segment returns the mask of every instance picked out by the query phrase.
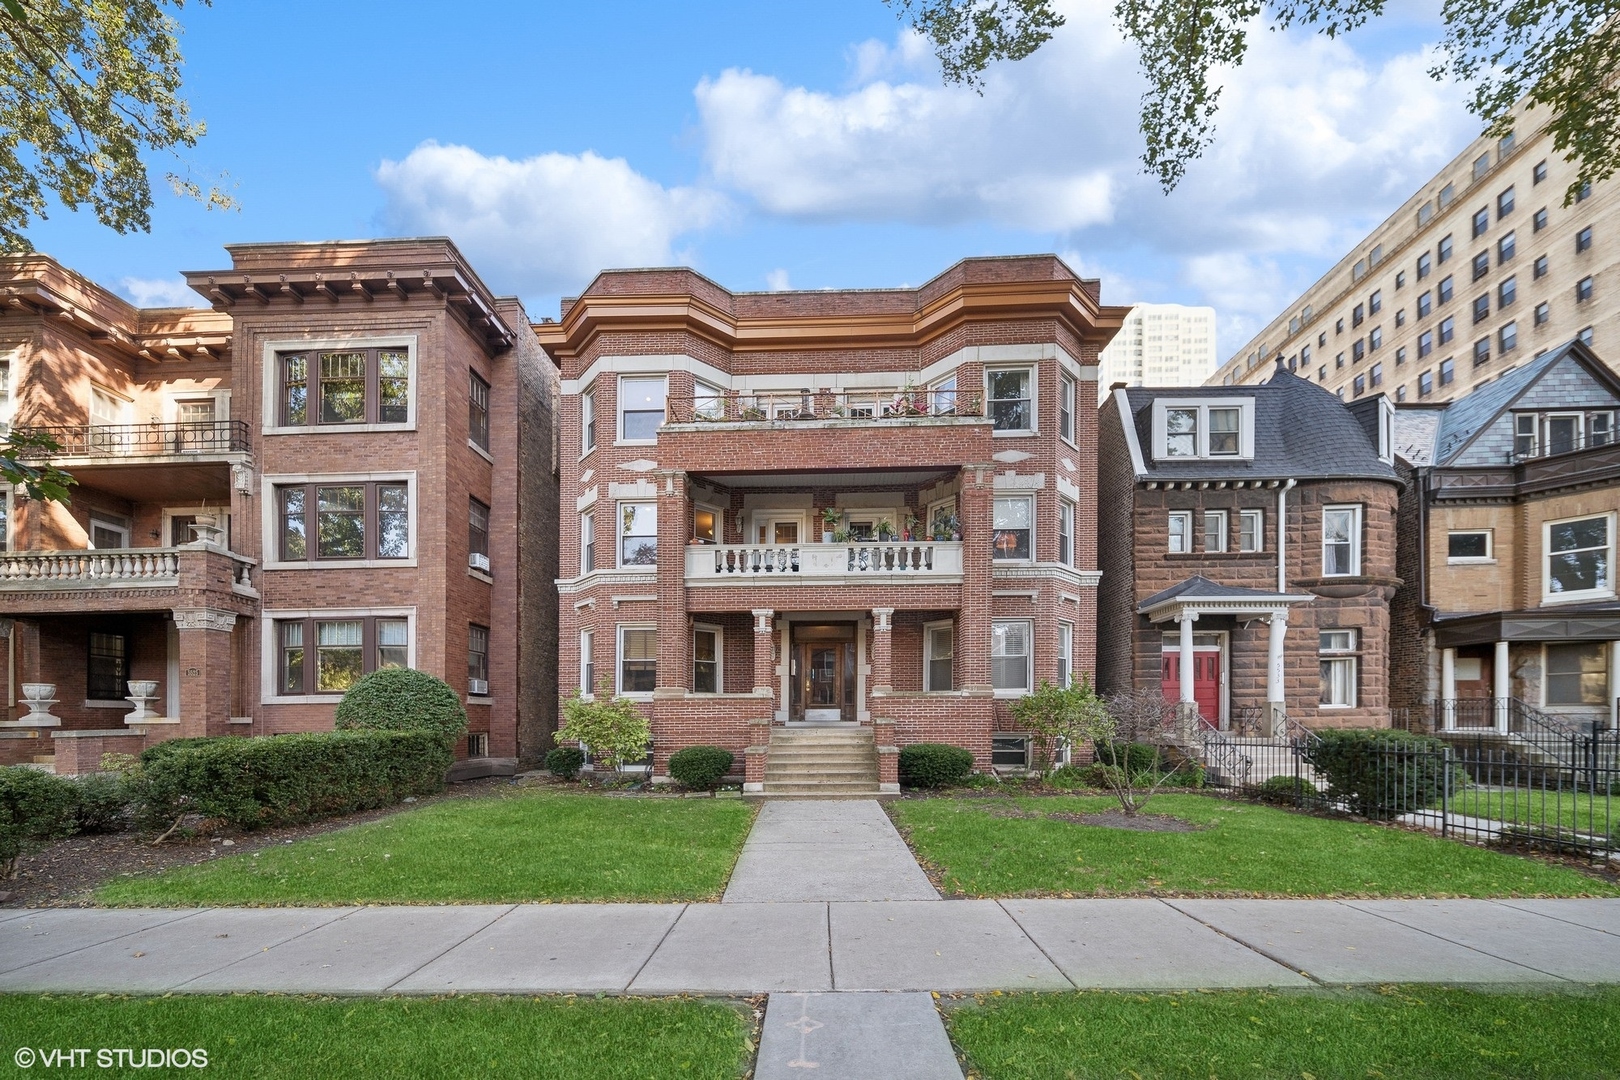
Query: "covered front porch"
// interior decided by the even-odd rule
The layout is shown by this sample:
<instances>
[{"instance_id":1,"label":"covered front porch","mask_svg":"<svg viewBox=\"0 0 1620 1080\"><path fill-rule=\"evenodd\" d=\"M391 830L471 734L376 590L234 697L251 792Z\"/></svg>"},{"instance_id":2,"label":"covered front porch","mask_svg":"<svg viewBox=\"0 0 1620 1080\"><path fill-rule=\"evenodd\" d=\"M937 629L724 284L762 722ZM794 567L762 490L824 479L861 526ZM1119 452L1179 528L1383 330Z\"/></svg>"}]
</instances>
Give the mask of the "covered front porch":
<instances>
[{"instance_id":1,"label":"covered front porch","mask_svg":"<svg viewBox=\"0 0 1620 1080\"><path fill-rule=\"evenodd\" d=\"M1612 730L1620 726L1620 611L1611 606L1579 606L1563 611L1498 612L1436 619L1433 642L1438 653L1438 674L1433 720L1436 730L1491 732L1504 735L1548 726L1578 731Z\"/></svg>"}]
</instances>

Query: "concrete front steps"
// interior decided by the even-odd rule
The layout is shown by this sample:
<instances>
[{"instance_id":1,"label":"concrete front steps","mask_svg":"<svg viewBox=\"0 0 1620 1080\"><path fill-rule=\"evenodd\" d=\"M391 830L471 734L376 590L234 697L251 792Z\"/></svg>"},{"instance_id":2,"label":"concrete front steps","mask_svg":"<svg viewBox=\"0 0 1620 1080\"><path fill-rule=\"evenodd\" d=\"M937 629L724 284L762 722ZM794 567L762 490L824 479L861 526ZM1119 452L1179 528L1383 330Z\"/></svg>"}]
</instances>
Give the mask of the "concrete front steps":
<instances>
[{"instance_id":1,"label":"concrete front steps","mask_svg":"<svg viewBox=\"0 0 1620 1080\"><path fill-rule=\"evenodd\" d=\"M813 798L876 798L879 794L878 759L871 729L858 726L794 728L773 727L769 741L762 795L768 797Z\"/></svg>"}]
</instances>

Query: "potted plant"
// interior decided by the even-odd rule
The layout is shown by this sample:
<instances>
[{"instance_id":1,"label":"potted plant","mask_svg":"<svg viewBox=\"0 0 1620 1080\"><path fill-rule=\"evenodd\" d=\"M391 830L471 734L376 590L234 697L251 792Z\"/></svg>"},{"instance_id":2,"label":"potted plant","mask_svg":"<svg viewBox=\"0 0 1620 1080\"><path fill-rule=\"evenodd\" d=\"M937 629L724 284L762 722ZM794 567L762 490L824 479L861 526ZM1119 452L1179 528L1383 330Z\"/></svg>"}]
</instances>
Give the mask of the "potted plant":
<instances>
[{"instance_id":1,"label":"potted plant","mask_svg":"<svg viewBox=\"0 0 1620 1080\"><path fill-rule=\"evenodd\" d=\"M908 512L905 521L905 530L903 538L905 541L909 542L915 539L920 539L920 535L918 527L920 523L920 519L913 513Z\"/></svg>"},{"instance_id":2,"label":"potted plant","mask_svg":"<svg viewBox=\"0 0 1620 1080\"><path fill-rule=\"evenodd\" d=\"M835 532L841 520L841 513L834 507L829 506L823 509L821 516L823 524L822 543L831 543L835 541Z\"/></svg>"},{"instance_id":3,"label":"potted plant","mask_svg":"<svg viewBox=\"0 0 1620 1080\"><path fill-rule=\"evenodd\" d=\"M846 544L851 542L851 532L847 529L838 529L833 534L833 543Z\"/></svg>"},{"instance_id":4,"label":"potted plant","mask_svg":"<svg viewBox=\"0 0 1620 1080\"><path fill-rule=\"evenodd\" d=\"M876 527L879 541L891 541L894 537L894 529L892 523L886 518L882 518L877 522Z\"/></svg>"}]
</instances>

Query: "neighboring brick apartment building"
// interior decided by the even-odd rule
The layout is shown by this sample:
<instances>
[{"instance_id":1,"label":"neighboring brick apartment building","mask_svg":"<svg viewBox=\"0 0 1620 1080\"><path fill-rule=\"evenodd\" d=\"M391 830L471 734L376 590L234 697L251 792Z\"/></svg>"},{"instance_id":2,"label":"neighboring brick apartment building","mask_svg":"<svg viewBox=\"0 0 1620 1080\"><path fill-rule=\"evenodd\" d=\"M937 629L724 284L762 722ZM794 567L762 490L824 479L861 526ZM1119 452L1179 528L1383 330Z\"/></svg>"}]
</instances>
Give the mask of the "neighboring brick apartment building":
<instances>
[{"instance_id":1,"label":"neighboring brick apartment building","mask_svg":"<svg viewBox=\"0 0 1620 1080\"><path fill-rule=\"evenodd\" d=\"M1400 486L1392 464L1390 405L1373 398L1353 408L1278 365L1270 382L1239 387L1115 388L1101 411L1099 425L1099 531L1102 542L1098 674L1105 693L1161 685L1166 698L1196 709L1204 725L1254 735L1282 734L1288 717L1308 727L1388 727L1390 601L1397 591L1395 513Z\"/></svg>"},{"instance_id":2,"label":"neighboring brick apartment building","mask_svg":"<svg viewBox=\"0 0 1620 1080\"><path fill-rule=\"evenodd\" d=\"M1615 574L1617 516L1620 512L1620 449L1615 426L1620 417L1620 379L1592 350L1575 340L1442 409L1401 408L1396 419L1399 464L1413 480L1402 506L1402 575L1409 583L1397 616L1394 675L1405 704L1436 729L1513 734L1540 727L1538 712L1588 728L1615 726L1620 683L1620 611Z\"/></svg>"},{"instance_id":3,"label":"neighboring brick apartment building","mask_svg":"<svg viewBox=\"0 0 1620 1080\"><path fill-rule=\"evenodd\" d=\"M6 619L9 717L0 737L0 761L52 760L62 773L96 768L103 750L131 752L164 737L325 730L343 689L364 673L393 663L436 673L463 694L471 724L460 756L534 755L555 727L555 551L556 491L553 423L557 377L516 300L493 296L447 239L232 245L232 268L185 275L214 309L139 309L42 255L0 260L5 315L0 324L11 424L48 431L64 448L57 462L78 480L69 505L39 503L7 491L0 572L0 615ZM56 728L18 721L21 684L54 683ZM128 726L130 680L156 682L150 721Z\"/></svg>"},{"instance_id":4,"label":"neighboring brick apartment building","mask_svg":"<svg viewBox=\"0 0 1620 1080\"><path fill-rule=\"evenodd\" d=\"M1095 363L1126 309L1101 307L1098 282L1082 280L1054 256L967 259L917 289L733 294L688 269L606 271L538 333L562 369L561 681L563 693L603 686L641 702L653 721L656 774L686 744L715 744L736 753L752 791L784 765L787 737L873 740L884 786L896 784L894 747L921 741L949 742L971 749L980 768L991 766L993 733L1013 730L1009 701L1039 684L1092 672L1095 643ZM1022 760L1023 744L1005 737L996 760Z\"/></svg>"}]
</instances>

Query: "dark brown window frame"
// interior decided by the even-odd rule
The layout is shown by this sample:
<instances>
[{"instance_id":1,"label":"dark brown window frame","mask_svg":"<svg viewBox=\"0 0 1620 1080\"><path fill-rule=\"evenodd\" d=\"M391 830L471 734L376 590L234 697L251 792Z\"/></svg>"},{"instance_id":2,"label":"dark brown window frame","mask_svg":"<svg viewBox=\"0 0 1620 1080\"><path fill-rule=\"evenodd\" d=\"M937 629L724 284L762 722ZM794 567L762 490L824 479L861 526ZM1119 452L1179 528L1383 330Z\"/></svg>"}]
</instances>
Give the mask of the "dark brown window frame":
<instances>
[{"instance_id":1,"label":"dark brown window frame","mask_svg":"<svg viewBox=\"0 0 1620 1080\"><path fill-rule=\"evenodd\" d=\"M90 630L86 636L86 700L109 701L119 700L127 696L130 671L130 635L123 626ZM116 658L122 669L122 674L118 676L118 693L107 695L94 692L100 688L93 685L94 659L99 656L106 658L112 654L97 654L94 649L95 637L117 638L121 643L121 652Z\"/></svg>"},{"instance_id":2,"label":"dark brown window frame","mask_svg":"<svg viewBox=\"0 0 1620 1080\"><path fill-rule=\"evenodd\" d=\"M477 498L469 497L469 553L489 556L489 529L490 507ZM479 527L478 520L481 510L483 525Z\"/></svg>"},{"instance_id":3,"label":"dark brown window frame","mask_svg":"<svg viewBox=\"0 0 1620 1080\"><path fill-rule=\"evenodd\" d=\"M486 451L490 450L489 412L491 384L476 372L469 369L469 438L479 448Z\"/></svg>"},{"instance_id":4,"label":"dark brown window frame","mask_svg":"<svg viewBox=\"0 0 1620 1080\"><path fill-rule=\"evenodd\" d=\"M277 400L276 413L278 426L294 428L307 427L343 428L364 425L407 427L412 423L415 380L412 350L407 345L357 345L278 350L275 355ZM320 419L320 360L321 354L360 353L366 356L363 416L354 420L332 421ZM406 415L402 420L380 420L380 353L403 353L407 362ZM305 361L305 418L301 421L292 419L289 413L289 361L302 357Z\"/></svg>"},{"instance_id":5,"label":"dark brown window frame","mask_svg":"<svg viewBox=\"0 0 1620 1080\"><path fill-rule=\"evenodd\" d=\"M410 539L413 509L409 481L401 479L360 481L334 480L314 481L298 484L276 484L273 489L277 561L284 563L343 565L373 561L402 562L413 558L414 549ZM324 556L319 553L319 518L317 488L363 488L362 528L364 552L357 556ZM404 488L406 501L406 549L403 555L379 555L377 547L381 532L378 488ZM289 534L284 493L300 489L304 495L304 529L305 551L302 556L289 555L287 544Z\"/></svg>"},{"instance_id":6,"label":"dark brown window frame","mask_svg":"<svg viewBox=\"0 0 1620 1080\"><path fill-rule=\"evenodd\" d=\"M477 624L469 624L468 647L468 668L469 690L471 680L481 680L487 685L489 678L489 654L490 628ZM482 651L475 649L482 634ZM475 657L479 662L475 664Z\"/></svg>"},{"instance_id":7,"label":"dark brown window frame","mask_svg":"<svg viewBox=\"0 0 1620 1080\"><path fill-rule=\"evenodd\" d=\"M320 690L316 688L319 667L317 623L362 622L362 677L378 669L377 622L400 622L405 624L407 660L411 659L413 640L409 617L402 615L325 615L316 614L294 619L275 619L273 629L276 654L276 675L275 692L278 697L307 696L342 697L343 690ZM303 627L303 690L289 690L287 684L287 666L284 627L297 624Z\"/></svg>"}]
</instances>

